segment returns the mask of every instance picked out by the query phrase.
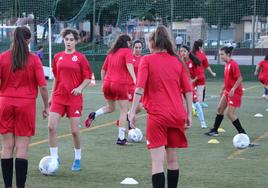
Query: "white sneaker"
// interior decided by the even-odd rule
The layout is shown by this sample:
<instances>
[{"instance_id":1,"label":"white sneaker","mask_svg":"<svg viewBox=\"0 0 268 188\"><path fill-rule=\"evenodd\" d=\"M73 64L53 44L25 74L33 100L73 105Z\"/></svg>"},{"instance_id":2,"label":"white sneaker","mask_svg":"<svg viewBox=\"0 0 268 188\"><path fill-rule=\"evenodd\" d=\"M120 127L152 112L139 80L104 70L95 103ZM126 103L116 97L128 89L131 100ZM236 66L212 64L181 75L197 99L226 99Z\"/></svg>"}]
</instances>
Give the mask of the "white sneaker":
<instances>
[{"instance_id":1,"label":"white sneaker","mask_svg":"<svg viewBox=\"0 0 268 188\"><path fill-rule=\"evenodd\" d=\"M202 129L206 129L207 127L205 121L202 121L201 123L201 127Z\"/></svg>"},{"instance_id":2,"label":"white sneaker","mask_svg":"<svg viewBox=\"0 0 268 188\"><path fill-rule=\"evenodd\" d=\"M267 99L268 96L264 94L263 93L262 98Z\"/></svg>"}]
</instances>

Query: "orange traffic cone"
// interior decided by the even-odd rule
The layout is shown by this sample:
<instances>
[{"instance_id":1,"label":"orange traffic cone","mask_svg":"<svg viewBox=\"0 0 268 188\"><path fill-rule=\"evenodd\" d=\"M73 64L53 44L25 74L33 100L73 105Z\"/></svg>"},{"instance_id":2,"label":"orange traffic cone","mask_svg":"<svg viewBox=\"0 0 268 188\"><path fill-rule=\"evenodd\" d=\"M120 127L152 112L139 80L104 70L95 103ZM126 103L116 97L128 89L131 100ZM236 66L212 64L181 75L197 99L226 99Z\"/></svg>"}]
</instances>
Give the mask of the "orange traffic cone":
<instances>
[{"instance_id":1,"label":"orange traffic cone","mask_svg":"<svg viewBox=\"0 0 268 188\"><path fill-rule=\"evenodd\" d=\"M92 74L91 81L89 85L90 86L95 86L96 84L96 82L95 77L93 72Z\"/></svg>"}]
</instances>

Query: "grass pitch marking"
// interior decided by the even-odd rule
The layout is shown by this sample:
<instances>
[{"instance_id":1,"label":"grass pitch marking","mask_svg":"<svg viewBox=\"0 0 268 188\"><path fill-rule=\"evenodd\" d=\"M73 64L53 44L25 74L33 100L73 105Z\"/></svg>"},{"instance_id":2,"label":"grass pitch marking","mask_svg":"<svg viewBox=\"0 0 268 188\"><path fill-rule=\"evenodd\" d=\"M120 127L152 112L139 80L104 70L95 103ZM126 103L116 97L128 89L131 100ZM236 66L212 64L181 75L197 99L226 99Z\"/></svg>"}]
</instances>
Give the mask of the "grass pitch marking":
<instances>
[{"instance_id":1,"label":"grass pitch marking","mask_svg":"<svg viewBox=\"0 0 268 188\"><path fill-rule=\"evenodd\" d=\"M81 130L80 129L80 133L86 132L90 132L95 130L98 129L106 127L113 125L114 125L114 121L112 121L99 125L97 125L91 128L85 128ZM44 139L44 140L39 141L29 144L29 147L31 147L45 143L49 142L48 141L48 139ZM57 137L58 139L65 138L73 135L69 133L70 134L67 134L61 135ZM137 118L145 117L147 115L145 114L140 114L142 115L138 115Z\"/></svg>"},{"instance_id":2,"label":"grass pitch marking","mask_svg":"<svg viewBox=\"0 0 268 188\"><path fill-rule=\"evenodd\" d=\"M241 159L246 160L250 160L252 159L241 158L237 157L249 149L248 147L247 149L239 150L234 151L229 157L228 155L228 159ZM253 141L252 143L255 144L260 141L268 137L268 132L265 132L263 135L259 136L254 140Z\"/></svg>"}]
</instances>

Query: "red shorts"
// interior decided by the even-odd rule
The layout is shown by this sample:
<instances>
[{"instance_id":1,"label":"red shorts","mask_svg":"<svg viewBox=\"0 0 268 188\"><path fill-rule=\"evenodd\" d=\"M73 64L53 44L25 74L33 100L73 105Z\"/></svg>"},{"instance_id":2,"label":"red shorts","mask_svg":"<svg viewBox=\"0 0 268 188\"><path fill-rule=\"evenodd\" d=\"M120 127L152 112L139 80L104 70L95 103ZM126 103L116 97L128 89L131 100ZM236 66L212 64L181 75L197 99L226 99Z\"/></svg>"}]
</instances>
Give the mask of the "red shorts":
<instances>
[{"instance_id":1,"label":"red shorts","mask_svg":"<svg viewBox=\"0 0 268 188\"><path fill-rule=\"evenodd\" d=\"M259 78L258 78L260 82L266 86L268 85L268 78L260 75Z\"/></svg>"},{"instance_id":2,"label":"red shorts","mask_svg":"<svg viewBox=\"0 0 268 188\"><path fill-rule=\"evenodd\" d=\"M228 92L224 92L226 93L224 94L226 98L227 102L227 106L232 106L238 108L241 106L242 100L242 96L240 95L235 94L231 97L229 97L229 93Z\"/></svg>"},{"instance_id":3,"label":"red shorts","mask_svg":"<svg viewBox=\"0 0 268 188\"><path fill-rule=\"evenodd\" d=\"M6 97L0 97L0 133L3 134L12 133L16 136L33 136L35 133L36 103L36 99L13 98Z\"/></svg>"},{"instance_id":4,"label":"red shorts","mask_svg":"<svg viewBox=\"0 0 268 188\"><path fill-rule=\"evenodd\" d=\"M146 130L147 134L146 133L147 144L147 148L150 149L157 148L163 146L167 147L168 148L184 148L188 147L187 139L185 135L184 128L182 129L171 127L161 124L158 123L154 120L148 115L147 120L147 126Z\"/></svg>"},{"instance_id":5,"label":"red shorts","mask_svg":"<svg viewBox=\"0 0 268 188\"><path fill-rule=\"evenodd\" d=\"M50 108L50 112L54 112L59 114L63 117L66 113L66 115L68 118L77 117L81 117L82 115L82 106L80 105L67 105L61 104L54 102L52 102Z\"/></svg>"},{"instance_id":6,"label":"red shorts","mask_svg":"<svg viewBox=\"0 0 268 188\"><path fill-rule=\"evenodd\" d=\"M206 78L204 77L200 78L198 78L195 82L194 84L195 86L204 85L206 84Z\"/></svg>"},{"instance_id":7,"label":"red shorts","mask_svg":"<svg viewBox=\"0 0 268 188\"><path fill-rule=\"evenodd\" d=\"M119 100L128 100L129 86L128 84L122 84L113 82L105 81L104 80L103 87L103 91L105 99L110 100L114 100L112 101Z\"/></svg>"}]
</instances>

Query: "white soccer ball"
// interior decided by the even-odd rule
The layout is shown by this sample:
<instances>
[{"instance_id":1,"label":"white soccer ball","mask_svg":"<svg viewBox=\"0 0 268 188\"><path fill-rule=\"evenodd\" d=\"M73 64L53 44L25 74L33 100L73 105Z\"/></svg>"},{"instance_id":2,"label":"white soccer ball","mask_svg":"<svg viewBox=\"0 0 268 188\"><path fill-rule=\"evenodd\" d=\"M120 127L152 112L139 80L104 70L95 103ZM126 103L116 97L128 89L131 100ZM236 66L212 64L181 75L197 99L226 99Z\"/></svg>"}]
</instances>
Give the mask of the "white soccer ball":
<instances>
[{"instance_id":1,"label":"white soccer ball","mask_svg":"<svg viewBox=\"0 0 268 188\"><path fill-rule=\"evenodd\" d=\"M59 163L57 159L57 158L50 156L46 156L42 158L39 163L39 168L40 172L44 175L55 175L59 167Z\"/></svg>"},{"instance_id":2,"label":"white soccer ball","mask_svg":"<svg viewBox=\"0 0 268 188\"><path fill-rule=\"evenodd\" d=\"M234 147L240 149L244 149L248 147L250 143L250 140L248 136L247 135L247 134L240 133L240 134L235 135L233 139L233 143Z\"/></svg>"},{"instance_id":3,"label":"white soccer ball","mask_svg":"<svg viewBox=\"0 0 268 188\"><path fill-rule=\"evenodd\" d=\"M142 131L138 128L133 129L129 130L128 135L128 140L134 142L140 142L142 140L143 136Z\"/></svg>"}]
</instances>

